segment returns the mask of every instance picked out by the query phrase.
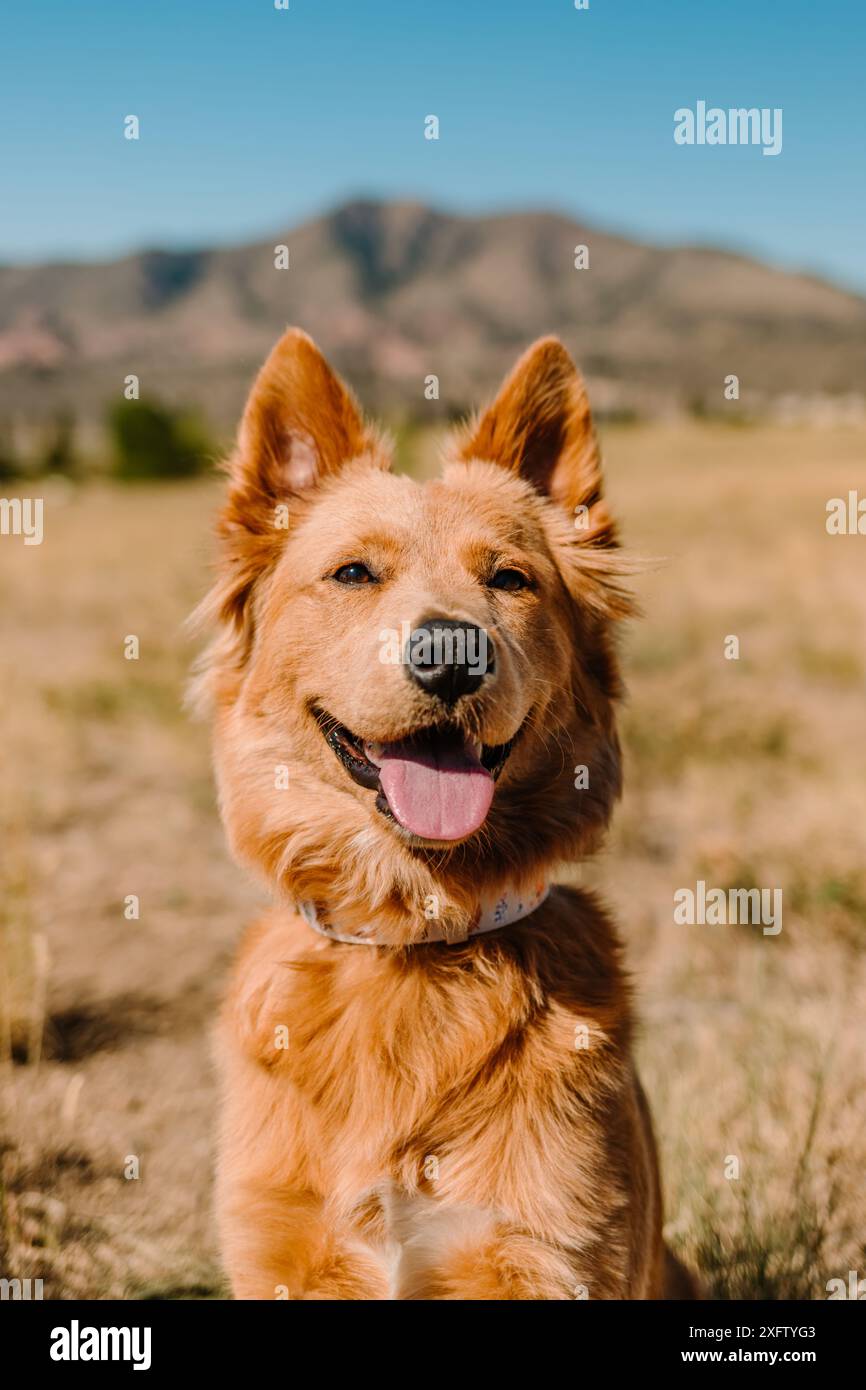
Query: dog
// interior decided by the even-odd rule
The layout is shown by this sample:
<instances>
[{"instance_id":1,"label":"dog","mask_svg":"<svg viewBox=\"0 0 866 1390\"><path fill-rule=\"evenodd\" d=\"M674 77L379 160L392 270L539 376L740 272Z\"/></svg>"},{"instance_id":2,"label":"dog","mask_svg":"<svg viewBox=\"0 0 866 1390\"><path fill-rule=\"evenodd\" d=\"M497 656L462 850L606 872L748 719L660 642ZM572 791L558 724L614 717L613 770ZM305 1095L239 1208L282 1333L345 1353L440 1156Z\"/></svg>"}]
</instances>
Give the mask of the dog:
<instances>
[{"instance_id":1,"label":"dog","mask_svg":"<svg viewBox=\"0 0 866 1390\"><path fill-rule=\"evenodd\" d=\"M622 693L614 634L633 609L614 522L603 497L600 456L582 378L556 338L539 339L521 358L491 405L450 437L440 477L423 484L390 471L392 450L307 335L292 328L279 341L255 381L243 415L218 524L219 572L199 616L217 630L199 665L198 694L212 712L219 805L233 853L268 884L276 903L245 935L217 1031L222 1097L216 1200L223 1257L235 1297L243 1299L555 1300L689 1298L696 1286L663 1244L660 1184L650 1116L631 1056L632 1010L620 943L612 919L591 893L550 883L557 865L581 859L597 847L622 784L615 712Z\"/></svg>"}]
</instances>

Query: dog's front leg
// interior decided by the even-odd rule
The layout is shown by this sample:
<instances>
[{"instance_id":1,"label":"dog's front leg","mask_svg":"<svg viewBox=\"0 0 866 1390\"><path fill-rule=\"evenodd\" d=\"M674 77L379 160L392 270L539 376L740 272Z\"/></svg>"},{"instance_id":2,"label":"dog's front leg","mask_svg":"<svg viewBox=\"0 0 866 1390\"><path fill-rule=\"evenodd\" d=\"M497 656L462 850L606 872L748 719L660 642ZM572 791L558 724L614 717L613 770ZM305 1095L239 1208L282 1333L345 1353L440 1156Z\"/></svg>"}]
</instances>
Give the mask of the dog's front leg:
<instances>
[{"instance_id":1,"label":"dog's front leg","mask_svg":"<svg viewBox=\"0 0 866 1390\"><path fill-rule=\"evenodd\" d=\"M456 1229L444 1239L439 1233L429 1243L423 1236L412 1241L405 1250L400 1267L399 1298L413 1300L497 1301L570 1300L591 1297L586 1283L590 1276L579 1268L564 1251L524 1233L494 1222L469 1221L463 1230Z\"/></svg>"},{"instance_id":2,"label":"dog's front leg","mask_svg":"<svg viewBox=\"0 0 866 1390\"><path fill-rule=\"evenodd\" d=\"M300 1194L245 1184L223 1195L221 1218L224 1259L234 1295L237 1299L342 1300L377 1300L388 1298L388 1276L385 1264L354 1228L339 1220L323 1201L311 1194Z\"/></svg>"}]
</instances>

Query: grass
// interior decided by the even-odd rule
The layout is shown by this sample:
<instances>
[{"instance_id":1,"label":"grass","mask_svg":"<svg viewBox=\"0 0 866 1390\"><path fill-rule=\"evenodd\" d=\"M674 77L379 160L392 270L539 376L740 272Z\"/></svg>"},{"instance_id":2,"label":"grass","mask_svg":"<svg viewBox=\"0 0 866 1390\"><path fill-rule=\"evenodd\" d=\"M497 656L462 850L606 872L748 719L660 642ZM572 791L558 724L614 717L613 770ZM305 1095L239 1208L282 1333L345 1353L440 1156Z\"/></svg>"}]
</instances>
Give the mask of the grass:
<instances>
[{"instance_id":1,"label":"grass","mask_svg":"<svg viewBox=\"0 0 866 1390\"><path fill-rule=\"evenodd\" d=\"M630 697L622 716L627 786L606 851L579 873L612 901L627 942L642 1020L638 1052L662 1151L670 1240L720 1298L824 1298L828 1279L866 1270L866 1231L863 1019L866 1012L866 841L862 802L865 781L863 541L826 537L824 502L855 484L863 435L689 425L610 429L605 440L610 487L630 548L659 559L638 583L646 618L623 636ZM0 1274L45 1279L45 1297L222 1298L210 1206L214 1093L208 1039L227 960L257 897L227 858L214 809L205 730L189 724L179 704L190 655L181 624L204 587L216 486L203 480L164 487L48 490L44 545L25 548L4 539L1 730L5 767L0 814L3 854L0 944ZM714 887L782 887L785 925L777 938L750 926L676 926L672 893L701 879ZM402 442L423 474L435 465L436 436L407 434ZM123 659L126 635L140 637L139 661ZM729 634L740 638L740 660L724 659ZM127 921L122 905L137 894L141 917Z\"/></svg>"}]
</instances>

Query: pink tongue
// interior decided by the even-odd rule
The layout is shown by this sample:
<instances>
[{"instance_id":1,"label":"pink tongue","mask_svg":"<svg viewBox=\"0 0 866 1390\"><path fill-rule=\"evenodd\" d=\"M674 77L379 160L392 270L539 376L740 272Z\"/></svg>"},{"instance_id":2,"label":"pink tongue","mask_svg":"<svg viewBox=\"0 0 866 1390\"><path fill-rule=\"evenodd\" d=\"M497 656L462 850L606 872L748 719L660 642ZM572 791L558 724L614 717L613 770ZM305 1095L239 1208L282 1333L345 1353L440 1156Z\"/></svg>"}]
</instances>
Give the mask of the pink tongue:
<instances>
[{"instance_id":1,"label":"pink tongue","mask_svg":"<svg viewBox=\"0 0 866 1390\"><path fill-rule=\"evenodd\" d=\"M423 838L444 841L461 839L471 834L484 822L490 806L494 789L494 777L479 762L473 750L456 744L422 749L403 744L386 745L379 757L381 785L393 814L402 826Z\"/></svg>"}]
</instances>

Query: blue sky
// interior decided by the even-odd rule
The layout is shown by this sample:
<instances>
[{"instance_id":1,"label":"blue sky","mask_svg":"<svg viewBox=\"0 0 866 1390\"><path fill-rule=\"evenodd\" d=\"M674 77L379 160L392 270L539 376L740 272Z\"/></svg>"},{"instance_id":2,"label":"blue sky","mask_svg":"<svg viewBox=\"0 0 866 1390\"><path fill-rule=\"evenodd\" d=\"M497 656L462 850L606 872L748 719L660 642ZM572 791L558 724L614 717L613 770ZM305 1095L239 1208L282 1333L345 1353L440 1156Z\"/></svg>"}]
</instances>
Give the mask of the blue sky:
<instances>
[{"instance_id":1,"label":"blue sky","mask_svg":"<svg viewBox=\"0 0 866 1390\"><path fill-rule=\"evenodd\" d=\"M570 0L291 0L287 13L266 0L33 0L6 11L0 43L0 261L109 257L141 246L225 243L267 235L353 196L415 197L458 211L546 207L579 214L593 224L658 242L699 242L727 246L866 290L863 61L866 50L866 7L835 0L590 0L589 11L577 11ZM771 159L754 147L679 147L673 141L673 112L703 99L710 105L783 108L783 151ZM122 118L134 112L142 122L139 142L123 139ZM422 138L427 114L441 119L439 142Z\"/></svg>"}]
</instances>

